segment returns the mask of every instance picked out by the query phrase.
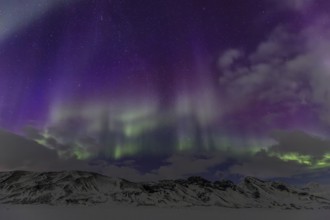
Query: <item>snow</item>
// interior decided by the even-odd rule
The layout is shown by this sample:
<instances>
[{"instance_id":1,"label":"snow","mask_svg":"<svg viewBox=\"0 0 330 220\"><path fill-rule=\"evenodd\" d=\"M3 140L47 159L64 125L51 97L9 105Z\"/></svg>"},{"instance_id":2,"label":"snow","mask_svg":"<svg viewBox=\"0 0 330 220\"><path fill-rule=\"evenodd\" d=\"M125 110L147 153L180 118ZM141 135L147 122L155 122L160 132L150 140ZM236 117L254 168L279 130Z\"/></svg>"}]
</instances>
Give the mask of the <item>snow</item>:
<instances>
[{"instance_id":1,"label":"snow","mask_svg":"<svg viewBox=\"0 0 330 220\"><path fill-rule=\"evenodd\" d=\"M37 220L41 219L54 220L72 220L76 219L83 220L101 220L112 219L117 220L134 219L151 220L202 219L255 219L280 220L291 219L328 219L330 215L330 202L329 197L324 198L323 194L329 192L328 188L315 184L311 184L302 189L282 183L260 180L249 176L241 183L237 185L227 181L213 183L198 177L189 178L185 180L168 180L146 183L136 183L92 173L78 171L37 173L20 171L0 173L0 220ZM239 209L224 207L240 207Z\"/></svg>"},{"instance_id":2,"label":"snow","mask_svg":"<svg viewBox=\"0 0 330 220\"><path fill-rule=\"evenodd\" d=\"M305 186L304 190L315 195L320 196L325 198L330 199L330 185L328 184L327 184L310 183Z\"/></svg>"},{"instance_id":3,"label":"snow","mask_svg":"<svg viewBox=\"0 0 330 220\"><path fill-rule=\"evenodd\" d=\"M252 177L248 177L241 183L236 185L227 181L219 182L211 182L199 177L191 177L186 180L165 180L157 182L134 183L126 180L113 178L104 176L94 173L78 171L48 172L41 173L33 172L16 171L0 173L0 203L5 204L32 204L36 205L40 204L57 205L61 206L66 205L80 204L91 205L105 204L110 205L119 205L130 204L138 206L179 207L202 206L241 208L265 208L298 209L317 209L321 208L326 209L330 209L330 200L323 197L317 187L309 188L305 190L291 186L276 182L260 180ZM316 195L309 192L314 192L318 195Z\"/></svg>"},{"instance_id":4,"label":"snow","mask_svg":"<svg viewBox=\"0 0 330 220\"><path fill-rule=\"evenodd\" d=\"M193 220L208 219L206 220L219 219L241 220L251 219L255 220L262 219L273 220L297 219L301 220L313 219L324 220L329 219L330 214L330 210L291 210L269 209L236 209L213 207L176 208L139 207L127 206L108 206L104 205L92 206L59 206L37 205L0 205L0 219L7 220L72 220L76 219L83 220L106 220L110 219L119 220L133 219L142 220L163 220L167 219L174 220L179 219L181 220L186 219Z\"/></svg>"}]
</instances>

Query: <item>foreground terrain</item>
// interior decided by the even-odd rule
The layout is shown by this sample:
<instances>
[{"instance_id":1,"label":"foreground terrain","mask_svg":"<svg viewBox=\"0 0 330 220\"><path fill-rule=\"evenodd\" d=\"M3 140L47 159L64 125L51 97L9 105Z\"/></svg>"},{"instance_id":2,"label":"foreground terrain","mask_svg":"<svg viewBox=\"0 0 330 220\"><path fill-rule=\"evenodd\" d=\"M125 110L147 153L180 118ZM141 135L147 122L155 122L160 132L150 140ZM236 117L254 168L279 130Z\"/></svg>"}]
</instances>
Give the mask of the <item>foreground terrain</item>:
<instances>
[{"instance_id":1,"label":"foreground terrain","mask_svg":"<svg viewBox=\"0 0 330 220\"><path fill-rule=\"evenodd\" d=\"M276 220L297 219L301 220L310 219L325 220L329 219L330 214L330 210L289 210L267 209L234 209L214 207L175 208L140 207L112 206L100 206L102 205L88 207L78 206L64 206L26 205L7 205L5 206L0 206L0 219L11 220L41 220L45 219L50 220L71 220L75 219L84 220L105 220L109 219L128 220L134 219L141 220L169 220L181 220L186 219L193 220L208 219L206 220L220 219L243 220L250 219L257 220L261 219Z\"/></svg>"},{"instance_id":2,"label":"foreground terrain","mask_svg":"<svg viewBox=\"0 0 330 220\"><path fill-rule=\"evenodd\" d=\"M328 197L319 192L318 188L314 186L313 187L301 188L278 182L266 181L251 177L246 177L239 185L227 180L211 182L200 177L191 177L187 179L171 180L164 180L156 182L132 182L122 179L113 178L95 173L76 171L50 172L40 172L13 171L0 173L0 204L23 205L37 205L68 206L80 205L95 206L100 204L109 206L118 205L166 207L179 208L200 206L215 207L240 208L261 208L284 209L330 209L330 201Z\"/></svg>"}]
</instances>

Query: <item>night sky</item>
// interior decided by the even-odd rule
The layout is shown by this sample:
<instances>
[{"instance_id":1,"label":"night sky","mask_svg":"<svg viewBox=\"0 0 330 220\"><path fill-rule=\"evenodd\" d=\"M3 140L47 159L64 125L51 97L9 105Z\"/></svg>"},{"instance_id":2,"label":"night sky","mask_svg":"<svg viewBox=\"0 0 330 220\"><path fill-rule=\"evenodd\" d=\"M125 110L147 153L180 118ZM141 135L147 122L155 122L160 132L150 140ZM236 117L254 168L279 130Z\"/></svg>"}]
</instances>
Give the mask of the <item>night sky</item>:
<instances>
[{"instance_id":1,"label":"night sky","mask_svg":"<svg viewBox=\"0 0 330 220\"><path fill-rule=\"evenodd\" d=\"M228 178L236 179L248 175L263 178L283 178L297 182L318 180L325 181L330 179L330 70L330 1L323 0L138 0L0 0L0 128L0 170L52 170L75 169L98 171L107 175L139 180L186 177L192 175L200 175L211 179Z\"/></svg>"}]
</instances>

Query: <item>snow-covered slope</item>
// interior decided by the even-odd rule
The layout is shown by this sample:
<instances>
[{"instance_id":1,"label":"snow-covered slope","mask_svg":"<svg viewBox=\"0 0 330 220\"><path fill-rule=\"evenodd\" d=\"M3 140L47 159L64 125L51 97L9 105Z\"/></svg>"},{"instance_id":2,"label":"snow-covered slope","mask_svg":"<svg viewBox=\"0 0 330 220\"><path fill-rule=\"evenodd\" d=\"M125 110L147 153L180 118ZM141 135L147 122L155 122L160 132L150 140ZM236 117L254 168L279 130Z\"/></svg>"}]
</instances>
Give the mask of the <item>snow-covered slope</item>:
<instances>
[{"instance_id":1,"label":"snow-covered slope","mask_svg":"<svg viewBox=\"0 0 330 220\"><path fill-rule=\"evenodd\" d=\"M330 200L330 185L315 183L308 183L303 189L303 190L315 195L321 196Z\"/></svg>"},{"instance_id":2,"label":"snow-covered slope","mask_svg":"<svg viewBox=\"0 0 330 220\"><path fill-rule=\"evenodd\" d=\"M264 181L251 177L246 177L243 182L237 185L227 180L211 182L199 177L191 177L185 180L163 180L158 182L136 183L121 179L113 178L94 173L78 171L50 172L37 173L39 172L14 171L0 173L0 203L15 204L47 204L54 205L77 204L120 203L148 206L172 206L176 207L189 206L217 206L237 208L247 208L258 207L294 209L330 208L330 201L322 197L311 194L308 190L304 190L276 182Z\"/></svg>"}]
</instances>

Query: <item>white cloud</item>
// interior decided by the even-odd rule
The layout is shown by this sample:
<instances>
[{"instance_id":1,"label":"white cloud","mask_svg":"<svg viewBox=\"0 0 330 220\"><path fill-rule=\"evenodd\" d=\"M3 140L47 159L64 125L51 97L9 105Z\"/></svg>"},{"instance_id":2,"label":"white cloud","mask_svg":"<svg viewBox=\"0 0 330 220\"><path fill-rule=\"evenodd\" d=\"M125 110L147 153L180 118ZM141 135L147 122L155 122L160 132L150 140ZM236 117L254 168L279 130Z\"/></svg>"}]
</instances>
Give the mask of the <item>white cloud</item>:
<instances>
[{"instance_id":1,"label":"white cloud","mask_svg":"<svg viewBox=\"0 0 330 220\"><path fill-rule=\"evenodd\" d=\"M296 59L303 47L295 44L297 38L286 29L283 27L277 27L270 35L268 39L258 45L255 51L240 58L242 62L236 62L233 59L230 68L224 65L222 69L223 74L220 79L220 84L227 94L229 102L228 105L228 111L234 110L236 108L240 108L251 101L260 100L275 101L288 97L295 97L297 93L299 93L300 88L293 85L299 83L301 74L296 69L296 72L291 71L297 64ZM302 67L296 67L300 71ZM225 51L223 56L227 56Z\"/></svg>"},{"instance_id":2,"label":"white cloud","mask_svg":"<svg viewBox=\"0 0 330 220\"><path fill-rule=\"evenodd\" d=\"M221 57L219 58L218 63L219 67L222 68L227 68L231 66L235 61L243 55L242 51L235 49L230 49L226 51L225 51Z\"/></svg>"},{"instance_id":3,"label":"white cloud","mask_svg":"<svg viewBox=\"0 0 330 220\"><path fill-rule=\"evenodd\" d=\"M319 115L319 119L330 125L330 88L328 84L330 80L330 45L329 16L320 16L317 20L313 21L307 26L300 31L293 31L288 27L278 26L274 30L266 40L260 43L252 53L241 56L239 62L234 59L230 60L230 68L224 64L222 70L222 75L219 80L221 87L226 93L228 101L226 105L226 112L232 112L254 102L260 102L262 101L274 106L288 102L287 103L291 113L303 106L319 106L319 109L314 109ZM226 57L227 52L222 56Z\"/></svg>"}]
</instances>

